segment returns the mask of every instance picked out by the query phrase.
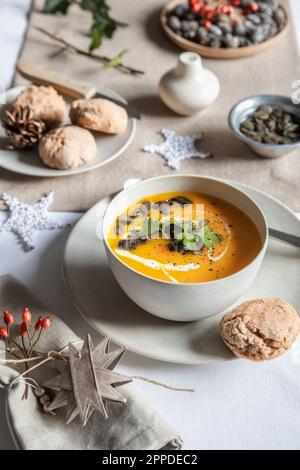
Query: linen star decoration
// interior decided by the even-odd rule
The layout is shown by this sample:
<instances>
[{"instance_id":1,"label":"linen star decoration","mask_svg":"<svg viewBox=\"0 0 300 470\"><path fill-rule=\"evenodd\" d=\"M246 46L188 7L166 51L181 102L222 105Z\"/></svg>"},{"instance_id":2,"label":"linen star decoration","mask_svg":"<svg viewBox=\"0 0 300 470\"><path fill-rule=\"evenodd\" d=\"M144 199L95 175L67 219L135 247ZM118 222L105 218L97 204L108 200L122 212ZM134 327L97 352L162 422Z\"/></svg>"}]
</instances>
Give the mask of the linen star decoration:
<instances>
[{"instance_id":1,"label":"linen star decoration","mask_svg":"<svg viewBox=\"0 0 300 470\"><path fill-rule=\"evenodd\" d=\"M84 426L86 425L90 417L94 411L99 411L106 419L108 416L108 402L126 403L126 398L121 395L116 388L132 381L131 377L112 371L126 352L126 348L118 348L109 352L110 343L110 339L106 338L94 349L90 335L88 335L85 340L82 348L80 352L71 344L69 346L69 362L61 369L59 374L42 385L56 393L53 400L48 409L50 412L62 407L67 406L67 416L66 421L68 425L71 422L79 415Z\"/></svg>"},{"instance_id":2,"label":"linen star decoration","mask_svg":"<svg viewBox=\"0 0 300 470\"><path fill-rule=\"evenodd\" d=\"M71 226L68 224L61 224L52 220L49 215L48 208L53 199L53 192L50 192L40 200L40 201L33 205L24 204L18 201L16 198L4 193L0 195L0 199L2 199L10 212L8 219L0 226L0 232L9 231L15 233L21 241L26 252L34 248L34 243L33 239L36 231L45 230L61 229Z\"/></svg>"},{"instance_id":3,"label":"linen star decoration","mask_svg":"<svg viewBox=\"0 0 300 470\"><path fill-rule=\"evenodd\" d=\"M199 151L196 147L196 142L204 137L203 133L186 136L178 135L174 131L167 129L161 129L160 132L166 141L158 145L154 144L146 145L143 150L150 153L156 153L164 157L169 167L176 170L180 168L180 164L182 160L193 158L195 157L200 158L206 158L211 156L211 154Z\"/></svg>"}]
</instances>

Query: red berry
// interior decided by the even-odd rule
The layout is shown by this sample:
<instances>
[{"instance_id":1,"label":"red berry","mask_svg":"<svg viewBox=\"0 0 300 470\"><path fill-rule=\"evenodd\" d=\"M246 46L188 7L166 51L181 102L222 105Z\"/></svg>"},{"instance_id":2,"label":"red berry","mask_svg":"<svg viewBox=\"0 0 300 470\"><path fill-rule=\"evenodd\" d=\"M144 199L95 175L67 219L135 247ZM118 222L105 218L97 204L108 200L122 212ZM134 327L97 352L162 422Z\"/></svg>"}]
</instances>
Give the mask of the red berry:
<instances>
[{"instance_id":1,"label":"red berry","mask_svg":"<svg viewBox=\"0 0 300 470\"><path fill-rule=\"evenodd\" d=\"M12 325L14 322L14 318L12 313L7 310L6 309L3 313L3 318L6 325Z\"/></svg>"},{"instance_id":2,"label":"red berry","mask_svg":"<svg viewBox=\"0 0 300 470\"><path fill-rule=\"evenodd\" d=\"M42 320L41 318L41 324L42 328L49 328L51 325L51 320L49 316L46 317L45 316Z\"/></svg>"},{"instance_id":3,"label":"red berry","mask_svg":"<svg viewBox=\"0 0 300 470\"><path fill-rule=\"evenodd\" d=\"M203 1L201 0L190 0L190 7L193 13L200 13L202 10L204 6L203 5Z\"/></svg>"},{"instance_id":4,"label":"red berry","mask_svg":"<svg viewBox=\"0 0 300 470\"><path fill-rule=\"evenodd\" d=\"M0 330L0 337L4 338L8 337L8 335L7 328L3 327L1 327Z\"/></svg>"},{"instance_id":5,"label":"red berry","mask_svg":"<svg viewBox=\"0 0 300 470\"><path fill-rule=\"evenodd\" d=\"M202 8L201 5L197 4L193 5L195 6L191 6L193 7L191 8L193 13L196 13L200 12Z\"/></svg>"},{"instance_id":6,"label":"red berry","mask_svg":"<svg viewBox=\"0 0 300 470\"><path fill-rule=\"evenodd\" d=\"M222 13L230 15L231 14L234 12L234 8L230 5L226 4L228 5L225 5L221 6L221 11Z\"/></svg>"},{"instance_id":7,"label":"red berry","mask_svg":"<svg viewBox=\"0 0 300 470\"><path fill-rule=\"evenodd\" d=\"M257 12L259 9L259 7L257 3L253 2L250 4L250 8L252 12Z\"/></svg>"},{"instance_id":8,"label":"red berry","mask_svg":"<svg viewBox=\"0 0 300 470\"><path fill-rule=\"evenodd\" d=\"M205 5L203 8L204 13L212 12L213 8L212 10L212 6L208 5Z\"/></svg>"},{"instance_id":9,"label":"red berry","mask_svg":"<svg viewBox=\"0 0 300 470\"><path fill-rule=\"evenodd\" d=\"M35 331L40 331L42 328L42 322L40 317L35 325Z\"/></svg>"},{"instance_id":10,"label":"red berry","mask_svg":"<svg viewBox=\"0 0 300 470\"><path fill-rule=\"evenodd\" d=\"M208 20L207 19L204 23L204 25L207 29L208 28L212 25L212 22Z\"/></svg>"},{"instance_id":11,"label":"red berry","mask_svg":"<svg viewBox=\"0 0 300 470\"><path fill-rule=\"evenodd\" d=\"M22 336L26 336L28 334L27 329L27 325L23 322L19 327L19 331L21 335Z\"/></svg>"},{"instance_id":12,"label":"red berry","mask_svg":"<svg viewBox=\"0 0 300 470\"><path fill-rule=\"evenodd\" d=\"M192 12L194 8L198 6L200 6L198 0L190 0L190 7L192 10Z\"/></svg>"},{"instance_id":13,"label":"red berry","mask_svg":"<svg viewBox=\"0 0 300 470\"><path fill-rule=\"evenodd\" d=\"M25 308L23 311L23 324L24 322L27 326L31 321L32 317L32 315L28 308Z\"/></svg>"},{"instance_id":14,"label":"red berry","mask_svg":"<svg viewBox=\"0 0 300 470\"><path fill-rule=\"evenodd\" d=\"M232 0L231 3L233 6L240 6L241 4L241 0Z\"/></svg>"}]
</instances>

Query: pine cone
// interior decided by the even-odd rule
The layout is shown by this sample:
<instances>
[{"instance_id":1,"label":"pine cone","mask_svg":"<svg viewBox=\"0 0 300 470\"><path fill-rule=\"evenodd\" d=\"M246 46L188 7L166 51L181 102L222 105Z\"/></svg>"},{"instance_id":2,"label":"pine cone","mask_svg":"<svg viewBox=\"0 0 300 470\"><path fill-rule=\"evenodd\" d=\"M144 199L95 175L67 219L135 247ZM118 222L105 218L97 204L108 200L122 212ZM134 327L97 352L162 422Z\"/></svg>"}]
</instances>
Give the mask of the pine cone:
<instances>
[{"instance_id":1,"label":"pine cone","mask_svg":"<svg viewBox=\"0 0 300 470\"><path fill-rule=\"evenodd\" d=\"M9 149L21 149L35 145L46 132L46 127L44 121L32 118L32 113L29 106L24 107L19 106L15 110L11 111L7 110L5 113L5 117L2 121L2 124L5 130L9 143L7 147Z\"/></svg>"}]
</instances>

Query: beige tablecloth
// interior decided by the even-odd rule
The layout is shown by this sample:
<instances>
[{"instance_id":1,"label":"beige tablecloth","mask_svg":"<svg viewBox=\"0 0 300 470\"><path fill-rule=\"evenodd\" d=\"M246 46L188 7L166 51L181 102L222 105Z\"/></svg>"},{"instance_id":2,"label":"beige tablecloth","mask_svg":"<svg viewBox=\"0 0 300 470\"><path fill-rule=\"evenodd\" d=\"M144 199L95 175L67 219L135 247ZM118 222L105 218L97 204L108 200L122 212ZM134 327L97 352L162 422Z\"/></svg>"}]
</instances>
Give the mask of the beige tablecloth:
<instances>
[{"instance_id":1,"label":"beige tablecloth","mask_svg":"<svg viewBox=\"0 0 300 470\"><path fill-rule=\"evenodd\" d=\"M118 29L113 41L106 40L101 51L113 56L125 47L131 50L126 57L127 62L146 71L143 77L126 76L115 70L103 71L97 62L74 54L66 53L53 56L60 46L33 28L34 23L59 33L69 40L82 46L88 45L89 41L86 35L90 22L89 15L73 5L67 17L40 14L43 1L37 0L22 53L23 57L36 63L83 80L88 80L113 89L118 92L140 109L144 115L133 143L125 153L105 168L69 177L45 179L22 176L0 169L0 190L8 192L27 202L35 202L45 191L54 190L56 195L52 210L87 210L103 196L120 189L126 179L134 177L146 177L172 172L160 156L144 153L141 149L145 144L160 142L159 129L163 127L171 128L179 133L193 133L204 131L206 135L202 148L213 153L214 158L205 160L196 159L183 162L180 172L201 174L227 178L254 186L267 192L280 199L296 211L300 209L300 151L275 160L268 160L257 157L232 135L227 124L228 111L236 101L248 95L260 93L274 93L290 95L292 91L292 82L300 77L298 52L292 27L279 44L257 56L245 59L221 61L205 60L205 66L212 69L219 77L221 84L221 94L215 104L197 116L186 118L176 116L163 105L158 97L157 86L160 77L165 71L176 63L179 50L169 42L162 31L159 20L160 11L165 2L161 0L142 1L138 0L110 0L113 15L129 23L131 27ZM17 83L23 83L18 76Z\"/></svg>"}]
</instances>

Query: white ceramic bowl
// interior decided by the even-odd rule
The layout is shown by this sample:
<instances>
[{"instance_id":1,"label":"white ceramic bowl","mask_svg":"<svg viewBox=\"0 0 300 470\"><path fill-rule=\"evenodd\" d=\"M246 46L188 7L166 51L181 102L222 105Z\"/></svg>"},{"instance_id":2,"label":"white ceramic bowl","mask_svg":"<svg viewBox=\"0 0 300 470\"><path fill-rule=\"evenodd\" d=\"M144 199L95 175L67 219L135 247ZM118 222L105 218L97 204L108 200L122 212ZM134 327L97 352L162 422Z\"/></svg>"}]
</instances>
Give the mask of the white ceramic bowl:
<instances>
[{"instance_id":1,"label":"white ceramic bowl","mask_svg":"<svg viewBox=\"0 0 300 470\"><path fill-rule=\"evenodd\" d=\"M240 129L241 123L244 121L261 106L265 105L269 105L277 107L292 115L297 122L300 122L300 110L299 106L293 103L290 97L275 95L257 95L244 98L233 106L229 114L228 119L229 126L237 138L245 143L259 156L267 158L277 158L288 154L293 151L300 148L300 141L289 144L282 144L278 145L274 144L266 144L257 142L243 134Z\"/></svg>"},{"instance_id":2,"label":"white ceramic bowl","mask_svg":"<svg viewBox=\"0 0 300 470\"><path fill-rule=\"evenodd\" d=\"M214 178L190 175L167 175L144 180L125 189L114 198L109 205L104 216L102 228L105 247L109 264L116 279L123 290L134 302L147 311L161 318L177 321L195 321L222 312L234 304L253 282L260 268L266 251L268 240L268 229L266 220L262 211L250 197L232 185ZM117 216L126 211L129 205L141 199L153 195L172 191L177 192L190 191L212 195L233 204L247 214L255 224L263 241L262 249L251 263L241 270L227 277L214 281L194 283L173 283L152 278L137 271L125 264L113 251L107 242L107 236L110 228Z\"/></svg>"}]
</instances>

